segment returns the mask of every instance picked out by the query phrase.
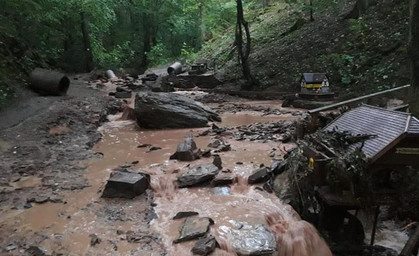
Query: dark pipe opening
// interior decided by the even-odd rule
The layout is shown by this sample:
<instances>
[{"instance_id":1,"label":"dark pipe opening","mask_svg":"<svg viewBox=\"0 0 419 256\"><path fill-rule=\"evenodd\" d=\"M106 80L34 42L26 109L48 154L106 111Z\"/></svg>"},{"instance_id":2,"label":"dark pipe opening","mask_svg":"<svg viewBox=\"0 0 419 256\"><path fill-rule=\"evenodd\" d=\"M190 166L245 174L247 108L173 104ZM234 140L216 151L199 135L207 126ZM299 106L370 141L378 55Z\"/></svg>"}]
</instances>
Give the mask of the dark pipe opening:
<instances>
[{"instance_id":1,"label":"dark pipe opening","mask_svg":"<svg viewBox=\"0 0 419 256\"><path fill-rule=\"evenodd\" d=\"M172 75L175 70L173 67L168 67L167 71L169 75Z\"/></svg>"}]
</instances>

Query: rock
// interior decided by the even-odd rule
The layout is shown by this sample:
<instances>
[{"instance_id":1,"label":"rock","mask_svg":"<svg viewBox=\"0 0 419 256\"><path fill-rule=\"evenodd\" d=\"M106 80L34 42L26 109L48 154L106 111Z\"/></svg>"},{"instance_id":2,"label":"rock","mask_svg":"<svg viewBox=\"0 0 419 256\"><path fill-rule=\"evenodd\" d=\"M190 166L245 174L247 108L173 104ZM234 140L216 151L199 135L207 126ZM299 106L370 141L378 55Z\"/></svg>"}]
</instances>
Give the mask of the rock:
<instances>
[{"instance_id":1,"label":"rock","mask_svg":"<svg viewBox=\"0 0 419 256\"><path fill-rule=\"evenodd\" d=\"M283 160L274 160L271 165L270 170L274 175L278 175L284 172L285 170L286 164L287 162Z\"/></svg>"},{"instance_id":2,"label":"rock","mask_svg":"<svg viewBox=\"0 0 419 256\"><path fill-rule=\"evenodd\" d=\"M242 255L250 255L254 256L259 255L272 255L276 250L276 243L275 239L273 235L265 226L261 225L255 226L245 225L241 225L239 229L232 229L231 231L232 239L229 241L235 250L237 254Z\"/></svg>"},{"instance_id":3,"label":"rock","mask_svg":"<svg viewBox=\"0 0 419 256\"><path fill-rule=\"evenodd\" d=\"M189 217L187 218L186 218L183 224L180 228L179 231L179 238L174 241L174 243L178 243L195 239L196 238L204 236L208 231L211 224L211 220L209 218L203 217Z\"/></svg>"},{"instance_id":4,"label":"rock","mask_svg":"<svg viewBox=\"0 0 419 256\"><path fill-rule=\"evenodd\" d=\"M273 193L273 189L272 180L268 180L263 186L263 190L264 190L269 193Z\"/></svg>"},{"instance_id":5,"label":"rock","mask_svg":"<svg viewBox=\"0 0 419 256\"><path fill-rule=\"evenodd\" d=\"M159 150L163 149L161 147L157 147L153 146L149 148L149 152L148 150L147 153L150 152Z\"/></svg>"},{"instance_id":6,"label":"rock","mask_svg":"<svg viewBox=\"0 0 419 256\"><path fill-rule=\"evenodd\" d=\"M116 91L114 96L116 97L114 98L131 98L131 92L129 91L119 91L121 92Z\"/></svg>"},{"instance_id":7,"label":"rock","mask_svg":"<svg viewBox=\"0 0 419 256\"><path fill-rule=\"evenodd\" d=\"M207 147L213 148L217 148L223 144L224 143L220 140L215 140L207 145L209 146Z\"/></svg>"},{"instance_id":8,"label":"rock","mask_svg":"<svg viewBox=\"0 0 419 256\"><path fill-rule=\"evenodd\" d=\"M214 178L218 173L219 171L218 167L213 164L205 164L194 168L188 171L182 175L177 179L178 185L181 188L194 186L210 180Z\"/></svg>"},{"instance_id":9,"label":"rock","mask_svg":"<svg viewBox=\"0 0 419 256\"><path fill-rule=\"evenodd\" d=\"M206 106L185 96L173 93L163 93L141 92L136 94L135 103L135 107L137 122L140 127L153 129L174 128L194 128L207 126L208 121L221 121L220 116Z\"/></svg>"},{"instance_id":10,"label":"rock","mask_svg":"<svg viewBox=\"0 0 419 256\"><path fill-rule=\"evenodd\" d=\"M220 196L229 195L230 193L230 188L228 187L215 187L211 189L212 194Z\"/></svg>"},{"instance_id":11,"label":"rock","mask_svg":"<svg viewBox=\"0 0 419 256\"><path fill-rule=\"evenodd\" d=\"M182 212L178 212L173 218L173 220L177 219L181 219L182 218L194 216L199 215L199 213L198 212L190 211L186 211Z\"/></svg>"},{"instance_id":12,"label":"rock","mask_svg":"<svg viewBox=\"0 0 419 256\"><path fill-rule=\"evenodd\" d=\"M31 203L36 202L34 203L42 204L48 202L50 198L46 196L38 196L36 197L27 199L27 203Z\"/></svg>"},{"instance_id":13,"label":"rock","mask_svg":"<svg viewBox=\"0 0 419 256\"><path fill-rule=\"evenodd\" d=\"M278 175L274 178L272 186L275 193L277 197L281 199L285 203L289 203L291 200L292 196L292 192L290 188L290 185L291 181L289 180L288 173L286 172L282 172L284 173Z\"/></svg>"},{"instance_id":14,"label":"rock","mask_svg":"<svg viewBox=\"0 0 419 256\"><path fill-rule=\"evenodd\" d=\"M8 245L7 245L5 249L7 250L5 251L11 251L16 249L18 247L14 244L10 244Z\"/></svg>"},{"instance_id":15,"label":"rock","mask_svg":"<svg viewBox=\"0 0 419 256\"><path fill-rule=\"evenodd\" d=\"M140 243L145 244L150 243L153 241L157 240L157 238L156 237L149 234L143 232L139 232L137 233L132 231L128 231L127 233L126 231L126 239L128 243Z\"/></svg>"},{"instance_id":16,"label":"rock","mask_svg":"<svg viewBox=\"0 0 419 256\"><path fill-rule=\"evenodd\" d=\"M130 92L131 94L131 91L129 90L118 86L116 89L116 92Z\"/></svg>"},{"instance_id":17,"label":"rock","mask_svg":"<svg viewBox=\"0 0 419 256\"><path fill-rule=\"evenodd\" d=\"M222 161L220 156L218 155L214 155L213 163L220 171L222 168Z\"/></svg>"},{"instance_id":18,"label":"rock","mask_svg":"<svg viewBox=\"0 0 419 256\"><path fill-rule=\"evenodd\" d=\"M173 86L171 84L167 79L167 77L158 77L151 85L150 87L153 93L154 92L173 92L174 90Z\"/></svg>"},{"instance_id":19,"label":"rock","mask_svg":"<svg viewBox=\"0 0 419 256\"><path fill-rule=\"evenodd\" d=\"M145 192L145 191L149 186L149 179L146 175L142 174L128 172L124 172L114 171L111 175L110 179L109 179L103 192L102 197L110 198L114 198L118 197L123 198L132 198Z\"/></svg>"},{"instance_id":20,"label":"rock","mask_svg":"<svg viewBox=\"0 0 419 256\"><path fill-rule=\"evenodd\" d=\"M153 146L150 144L141 144L136 147L138 148L142 148L149 147Z\"/></svg>"},{"instance_id":21,"label":"rock","mask_svg":"<svg viewBox=\"0 0 419 256\"><path fill-rule=\"evenodd\" d=\"M36 197L34 201L36 203L42 204L48 202L49 198L50 197L43 196L39 196L41 197Z\"/></svg>"},{"instance_id":22,"label":"rock","mask_svg":"<svg viewBox=\"0 0 419 256\"><path fill-rule=\"evenodd\" d=\"M200 255L207 255L214 251L217 243L214 237L206 237L208 238L203 238L199 239L191 250L193 254Z\"/></svg>"},{"instance_id":23,"label":"rock","mask_svg":"<svg viewBox=\"0 0 419 256\"><path fill-rule=\"evenodd\" d=\"M214 186L224 186L228 185L233 184L235 179L232 177L226 176L220 177L218 176L213 179L212 184Z\"/></svg>"},{"instance_id":24,"label":"rock","mask_svg":"<svg viewBox=\"0 0 419 256\"><path fill-rule=\"evenodd\" d=\"M206 151L202 152L201 156L204 157L209 157L213 154L211 154L211 150L204 150Z\"/></svg>"},{"instance_id":25,"label":"rock","mask_svg":"<svg viewBox=\"0 0 419 256\"><path fill-rule=\"evenodd\" d=\"M231 150L231 145L227 144L228 145L224 145L218 150L216 151L220 152L226 152Z\"/></svg>"},{"instance_id":26,"label":"rock","mask_svg":"<svg viewBox=\"0 0 419 256\"><path fill-rule=\"evenodd\" d=\"M46 255L46 250L38 246L33 246L33 245L29 247L26 251L30 256L42 256Z\"/></svg>"},{"instance_id":27,"label":"rock","mask_svg":"<svg viewBox=\"0 0 419 256\"><path fill-rule=\"evenodd\" d=\"M268 180L271 176L271 175L268 168L267 167L263 167L258 169L253 173L253 174L248 177L248 183L250 184L254 184L264 182Z\"/></svg>"},{"instance_id":28,"label":"rock","mask_svg":"<svg viewBox=\"0 0 419 256\"><path fill-rule=\"evenodd\" d=\"M177 159L181 161L192 161L199 158L201 154L201 153L200 149L198 149L195 142L191 136L189 136L184 139L178 146L176 151L171 157L170 155L170 159Z\"/></svg>"},{"instance_id":29,"label":"rock","mask_svg":"<svg viewBox=\"0 0 419 256\"><path fill-rule=\"evenodd\" d=\"M101 243L101 239L95 234L90 234L91 239L90 244L92 246L96 246L94 245L99 244Z\"/></svg>"}]
</instances>

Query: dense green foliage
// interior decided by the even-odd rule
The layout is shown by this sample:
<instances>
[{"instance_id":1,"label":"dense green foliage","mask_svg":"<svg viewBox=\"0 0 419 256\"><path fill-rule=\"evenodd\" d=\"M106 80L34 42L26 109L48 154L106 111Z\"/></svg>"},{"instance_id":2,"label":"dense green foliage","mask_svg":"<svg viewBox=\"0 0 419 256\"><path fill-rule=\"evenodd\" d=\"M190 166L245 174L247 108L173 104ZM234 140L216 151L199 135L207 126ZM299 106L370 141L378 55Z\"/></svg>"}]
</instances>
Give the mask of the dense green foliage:
<instances>
[{"instance_id":1,"label":"dense green foliage","mask_svg":"<svg viewBox=\"0 0 419 256\"><path fill-rule=\"evenodd\" d=\"M36 66L49 66L58 67L71 71L85 71L85 47L83 37L81 13L85 14L95 66L106 68L135 67L144 67L150 64L157 64L182 55L187 57L200 49L203 42L228 27L234 24L235 18L235 1L229 0L218 1L212 0L183 0L173 1L155 0L151 1L143 0L70 0L66 1L58 0L1 0L0 23L0 44L5 47L0 53L5 59L2 67L12 63L20 68L28 70Z\"/></svg>"}]
</instances>

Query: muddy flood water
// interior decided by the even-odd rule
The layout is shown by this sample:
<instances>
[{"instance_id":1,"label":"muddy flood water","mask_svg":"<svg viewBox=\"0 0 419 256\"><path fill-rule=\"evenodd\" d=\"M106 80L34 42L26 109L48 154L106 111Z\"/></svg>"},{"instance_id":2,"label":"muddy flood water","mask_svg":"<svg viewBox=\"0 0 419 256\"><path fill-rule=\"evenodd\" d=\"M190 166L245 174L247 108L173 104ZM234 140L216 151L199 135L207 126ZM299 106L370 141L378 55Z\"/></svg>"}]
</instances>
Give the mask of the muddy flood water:
<instances>
[{"instance_id":1,"label":"muddy flood water","mask_svg":"<svg viewBox=\"0 0 419 256\"><path fill-rule=\"evenodd\" d=\"M173 242L179 235L179 228L184 219L173 220L174 215L182 211L197 211L200 217L210 217L214 222L209 231L221 246L211 255L237 255L234 248L241 244L259 243L262 248L265 241L253 240L242 231L263 227L269 230L274 236L277 246L277 256L325 256L332 255L326 244L319 236L314 227L300 218L289 205L283 203L274 195L247 184L247 177L262 164L270 166L273 157L280 158L288 151L296 146L292 143L236 141L233 135L221 138L231 146L231 151L218 153L222 158L223 171L219 175L235 177L236 181L233 185L224 187L176 188L175 181L178 176L194 166L212 162L212 157L189 162L169 160L170 155L174 153L179 142L188 135L193 135L198 148L207 149L214 136L197 136L207 129L149 130L140 130L133 121L120 121L118 115L109 117L110 121L99 128L104 137L94 147L98 157L79 164L86 167L85 177L90 185L85 189L68 192L62 203L54 203L34 204L32 208L23 210L10 210L0 217L0 223L7 226L23 236L34 236L38 244L50 254L54 252L66 255L192 255L191 249L196 241L174 244ZM112 170L119 166L128 164L132 170L150 174L152 191L132 199L101 199L101 192ZM221 127L245 125L258 122L277 122L283 120L295 120L300 117L288 114L282 115L264 115L258 112L244 111L237 113L222 113L223 122L217 125ZM39 179L23 179L14 186L39 186L41 182ZM96 234L102 241L94 246L91 245L92 234ZM139 148L139 144L149 144L162 149L151 151L146 147ZM10 255L21 255L19 251L13 251ZM267 104L262 101L254 104ZM269 155L274 150L275 154Z\"/></svg>"}]
</instances>

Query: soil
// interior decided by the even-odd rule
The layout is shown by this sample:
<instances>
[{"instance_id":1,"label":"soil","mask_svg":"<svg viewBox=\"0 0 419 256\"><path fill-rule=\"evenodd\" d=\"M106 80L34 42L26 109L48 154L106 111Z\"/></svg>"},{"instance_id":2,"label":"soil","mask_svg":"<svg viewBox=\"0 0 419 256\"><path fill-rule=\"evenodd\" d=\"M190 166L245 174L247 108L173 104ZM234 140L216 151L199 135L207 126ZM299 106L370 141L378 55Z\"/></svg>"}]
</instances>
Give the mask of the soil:
<instances>
[{"instance_id":1,"label":"soil","mask_svg":"<svg viewBox=\"0 0 419 256\"><path fill-rule=\"evenodd\" d=\"M213 124L209 128L165 130L144 130L138 128L133 120L121 120L123 109L130 105L133 99L122 100L107 96L107 92L114 90L117 86L108 81L101 90L93 89L101 81L89 82L89 74L71 76L72 85L66 97L41 97L29 91L22 91L20 100L1 113L0 128L1 175L0 184L0 255L26 255L28 249L46 250L46 255L189 255L194 243L189 242L172 245L177 236L180 220L173 221L173 217L180 211L197 211L201 217L209 217L216 222L209 232L219 241L228 241L238 222L247 225L270 225L270 230L280 237L295 236L312 240L314 247L329 250L311 225L301 220L290 206L282 202L273 194L261 188L262 184L248 186L247 179L258 167L270 165L274 159L280 159L296 145L291 141L284 141L282 134L293 133L294 122L305 117L305 111L301 109L281 108L281 101L253 101L219 95L206 96L201 92L182 92L190 96L198 96L203 101L210 99L210 106L222 116L224 122ZM187 189L177 189L174 180L194 166L212 162L213 158L204 157L191 163L168 159L181 140L191 133L198 147L220 157L223 165L220 177L232 177L235 183L228 187L213 188L209 186ZM129 169L151 175L151 189L133 199L109 199L101 198L102 191L111 171ZM276 221L266 223L266 216L287 222L292 229L282 234L283 230ZM209 148L208 144L218 139L224 142L217 149ZM216 255L228 255L229 249L216 249ZM301 247L290 239L284 239L290 241L289 248ZM311 255L329 255L312 251Z\"/></svg>"}]
</instances>

